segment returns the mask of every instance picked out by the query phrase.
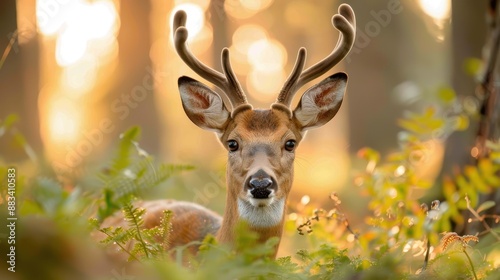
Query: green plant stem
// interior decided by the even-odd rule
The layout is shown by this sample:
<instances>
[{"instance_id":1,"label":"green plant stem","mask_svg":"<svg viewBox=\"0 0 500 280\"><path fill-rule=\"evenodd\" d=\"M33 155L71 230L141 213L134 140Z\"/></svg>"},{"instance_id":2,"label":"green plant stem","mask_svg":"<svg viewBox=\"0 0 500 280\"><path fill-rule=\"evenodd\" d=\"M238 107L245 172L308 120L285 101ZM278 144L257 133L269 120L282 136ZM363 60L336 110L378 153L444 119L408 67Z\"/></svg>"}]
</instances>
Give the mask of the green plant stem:
<instances>
[{"instance_id":1,"label":"green plant stem","mask_svg":"<svg viewBox=\"0 0 500 280\"><path fill-rule=\"evenodd\" d=\"M473 263L469 255L466 251L466 249L464 246L463 251L467 258L470 264L475 280L478 280L475 270Z\"/></svg>"},{"instance_id":2,"label":"green plant stem","mask_svg":"<svg viewBox=\"0 0 500 280\"><path fill-rule=\"evenodd\" d=\"M426 270L428 263L430 254L430 250L431 244L430 246L430 241L429 234L427 237L427 241L426 248L427 246L426 253L424 261L424 265L422 270Z\"/></svg>"},{"instance_id":3,"label":"green plant stem","mask_svg":"<svg viewBox=\"0 0 500 280\"><path fill-rule=\"evenodd\" d=\"M137 232L136 236L138 240L143 248L145 254L148 259L150 258L146 244L143 238L142 237L141 233L140 228L135 215L132 215L133 219L134 219L133 222L135 229L136 227ZM131 211L131 214L133 214L133 211ZM132 210L131 208L130 210Z\"/></svg>"}]
</instances>

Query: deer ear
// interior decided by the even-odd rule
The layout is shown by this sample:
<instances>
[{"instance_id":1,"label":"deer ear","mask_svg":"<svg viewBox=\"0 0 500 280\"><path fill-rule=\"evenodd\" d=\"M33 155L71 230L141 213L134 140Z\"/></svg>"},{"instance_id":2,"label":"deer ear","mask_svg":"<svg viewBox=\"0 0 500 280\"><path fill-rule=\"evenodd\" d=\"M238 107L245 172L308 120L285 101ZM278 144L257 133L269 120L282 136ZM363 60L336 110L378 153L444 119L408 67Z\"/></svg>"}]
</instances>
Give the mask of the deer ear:
<instances>
[{"instance_id":1,"label":"deer ear","mask_svg":"<svg viewBox=\"0 0 500 280\"><path fill-rule=\"evenodd\" d=\"M303 95L297 107L293 112L293 117L300 125L302 131L312 128L318 127L324 125L334 117L338 111L342 103L343 98L347 83L347 75L341 72L333 75L325 79L307 90Z\"/></svg>"},{"instance_id":2,"label":"deer ear","mask_svg":"<svg viewBox=\"0 0 500 280\"><path fill-rule=\"evenodd\" d=\"M229 118L230 114L219 95L203 84L191 78L185 76L179 77L178 84L183 107L186 114L192 122L201 128L219 133L221 133L225 127Z\"/></svg>"}]
</instances>

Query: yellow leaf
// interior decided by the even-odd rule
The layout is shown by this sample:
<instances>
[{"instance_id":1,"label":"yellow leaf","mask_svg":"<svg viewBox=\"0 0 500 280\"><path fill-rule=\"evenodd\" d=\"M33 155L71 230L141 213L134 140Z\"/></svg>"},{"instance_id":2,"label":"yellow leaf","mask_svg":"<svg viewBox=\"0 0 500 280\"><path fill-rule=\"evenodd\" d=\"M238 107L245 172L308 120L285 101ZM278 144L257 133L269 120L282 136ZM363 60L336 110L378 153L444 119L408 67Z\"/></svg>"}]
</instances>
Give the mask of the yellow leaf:
<instances>
[{"instance_id":1,"label":"yellow leaf","mask_svg":"<svg viewBox=\"0 0 500 280\"><path fill-rule=\"evenodd\" d=\"M460 115L454 118L454 126L457 131L461 131L466 130L469 126L469 118L465 115Z\"/></svg>"},{"instance_id":2,"label":"yellow leaf","mask_svg":"<svg viewBox=\"0 0 500 280\"><path fill-rule=\"evenodd\" d=\"M448 104L452 102L456 99L456 95L454 90L450 88L441 88L438 92L438 96L440 100L444 102L446 104Z\"/></svg>"},{"instance_id":3,"label":"yellow leaf","mask_svg":"<svg viewBox=\"0 0 500 280\"><path fill-rule=\"evenodd\" d=\"M452 180L447 175L443 180L443 192L446 198L451 201L453 198L453 196L456 192L456 187Z\"/></svg>"},{"instance_id":4,"label":"yellow leaf","mask_svg":"<svg viewBox=\"0 0 500 280\"><path fill-rule=\"evenodd\" d=\"M477 190L483 193L486 193L490 191L490 187L486 184L480 175L478 170L476 167L472 166L466 166L464 170L465 175L469 178L470 182L474 185Z\"/></svg>"},{"instance_id":5,"label":"yellow leaf","mask_svg":"<svg viewBox=\"0 0 500 280\"><path fill-rule=\"evenodd\" d=\"M477 76L481 70L482 66L483 67L483 61L477 58L469 58L465 60L464 65L464 69L466 73L467 74L471 76Z\"/></svg>"}]
</instances>

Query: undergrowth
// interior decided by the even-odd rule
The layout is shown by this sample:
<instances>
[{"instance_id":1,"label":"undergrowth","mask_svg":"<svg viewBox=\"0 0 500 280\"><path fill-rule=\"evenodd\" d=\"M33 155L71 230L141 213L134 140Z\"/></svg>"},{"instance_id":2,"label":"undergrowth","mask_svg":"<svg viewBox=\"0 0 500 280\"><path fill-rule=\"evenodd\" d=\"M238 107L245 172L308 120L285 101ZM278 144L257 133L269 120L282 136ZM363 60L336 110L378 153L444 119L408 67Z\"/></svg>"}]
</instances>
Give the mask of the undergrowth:
<instances>
[{"instance_id":1,"label":"undergrowth","mask_svg":"<svg viewBox=\"0 0 500 280\"><path fill-rule=\"evenodd\" d=\"M207 236L204 241L171 249L169 234L177 229L171 227L172 213L165 210L159 226L146 229L143 218L146 211L135 204L151 189L164 187L169 178L194 168L186 165L162 164L139 146L140 129L135 127L123 133L118 141L113 158L95 174L86 174L93 177L91 188L88 183L62 184L54 174L22 174L20 169L17 191L17 213L19 217L18 255L23 267L18 268L19 279L80 279L499 279L500 272L493 262L500 252L498 223L500 216L485 212L497 204L492 200L479 204L478 195L492 193L500 187L500 143L490 142L490 154L476 164L463 167L460 172L437 179L427 178L419 173L419 168L425 163L430 145L443 144L447 136L453 132L465 129L471 115L462 110L458 100L448 91L442 94L443 103L441 107L430 107L420 114L410 114L399 122L404 130L399 137L399 148L385 157L373 149L365 148L357 153L366 167L355 176L354 183L363 194L369 197L368 210L364 225L353 225L343 209L341 195L331 194L330 204L324 208L305 207L287 218L287 235L296 240L304 238L312 242L292 255L274 259L268 257L279 240L274 238L261 245L257 244L257 236L243 223L237 226L235 245L218 244L213 236ZM15 118L11 117L0 122L0 136L23 140L21 147L30 152L25 141L14 128ZM433 186L442 188L442 196L429 203L414 197L415 190L428 191ZM103 220L122 211L125 226L104 227ZM474 235L459 234L455 229L471 223L479 225L480 230ZM119 248L118 253L127 257L127 263L116 262L108 257L110 247ZM7 189L2 185L0 192L2 210L6 205ZM0 178L6 178L9 165L0 164ZM200 246L199 254L194 256L189 253L189 246ZM104 236L99 242L89 236L99 233ZM3 253L8 247L3 239L0 244ZM471 213L472 218L466 220L463 213ZM6 276L3 262L1 276Z\"/></svg>"}]
</instances>

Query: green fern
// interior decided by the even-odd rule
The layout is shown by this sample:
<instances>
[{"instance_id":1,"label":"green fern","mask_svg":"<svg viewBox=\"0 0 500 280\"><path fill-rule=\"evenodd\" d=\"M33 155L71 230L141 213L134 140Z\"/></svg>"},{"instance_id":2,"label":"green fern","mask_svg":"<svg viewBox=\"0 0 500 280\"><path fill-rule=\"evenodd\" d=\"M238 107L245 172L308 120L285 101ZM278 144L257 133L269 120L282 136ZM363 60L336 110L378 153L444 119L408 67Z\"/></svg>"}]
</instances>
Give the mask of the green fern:
<instances>
[{"instance_id":1,"label":"green fern","mask_svg":"<svg viewBox=\"0 0 500 280\"><path fill-rule=\"evenodd\" d=\"M148 245L142 235L141 229L144 224L142 217L145 213L145 209L139 208L134 207L131 203L125 203L122 207L125 219L127 221L130 232L136 241L132 250L132 254L141 256L143 254L146 258L150 258L150 255Z\"/></svg>"},{"instance_id":2,"label":"green fern","mask_svg":"<svg viewBox=\"0 0 500 280\"><path fill-rule=\"evenodd\" d=\"M173 212L164 210L158 226L153 228L143 230L146 239L151 241L151 245L153 256L162 256L167 250L170 246L170 239L169 239L172 228L171 220L173 216Z\"/></svg>"},{"instance_id":3,"label":"green fern","mask_svg":"<svg viewBox=\"0 0 500 280\"><path fill-rule=\"evenodd\" d=\"M141 196L144 192L156 187L170 178L174 175L182 171L191 170L193 166L185 165L178 165L162 164L157 167L151 166L151 159L143 159L136 164L125 170L128 175L114 178L112 181L108 182L106 188L110 189L114 191L114 201L120 202L124 202L128 201L130 196Z\"/></svg>"},{"instance_id":4,"label":"green fern","mask_svg":"<svg viewBox=\"0 0 500 280\"><path fill-rule=\"evenodd\" d=\"M103 186L101 200L98 211L98 219L102 221L123 207L120 206L130 203L134 197L141 197L145 192L157 187L173 176L183 171L194 169L191 165L156 164L154 158L141 148L137 141L141 130L137 127L133 127L121 135L119 145L116 154L111 161L110 167L105 168L97 175Z\"/></svg>"},{"instance_id":5,"label":"green fern","mask_svg":"<svg viewBox=\"0 0 500 280\"><path fill-rule=\"evenodd\" d=\"M135 207L130 203L122 206L124 217L127 223L127 228L119 227L114 228L110 227L100 228L100 222L94 218L89 221L91 227L105 234L106 238L100 241L102 244L119 246L121 250L129 255L129 261L134 260L139 261L143 259L164 259L166 253L170 244L169 236L172 229L171 226L172 211L164 211L159 225L152 228L145 228L143 217L145 210L140 208ZM130 250L126 249L132 246Z\"/></svg>"}]
</instances>

